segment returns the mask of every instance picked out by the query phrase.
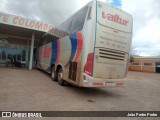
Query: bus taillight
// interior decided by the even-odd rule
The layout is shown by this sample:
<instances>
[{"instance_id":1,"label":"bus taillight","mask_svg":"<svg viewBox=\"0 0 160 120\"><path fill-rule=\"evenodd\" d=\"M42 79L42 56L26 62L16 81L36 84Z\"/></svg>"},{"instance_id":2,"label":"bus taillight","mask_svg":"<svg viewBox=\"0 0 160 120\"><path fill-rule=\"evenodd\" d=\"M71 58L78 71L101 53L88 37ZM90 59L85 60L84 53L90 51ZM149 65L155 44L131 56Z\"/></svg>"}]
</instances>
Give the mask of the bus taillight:
<instances>
[{"instance_id":1,"label":"bus taillight","mask_svg":"<svg viewBox=\"0 0 160 120\"><path fill-rule=\"evenodd\" d=\"M87 59L87 61L84 67L84 72L89 75L92 76L93 70L93 55L94 57L93 53L89 53Z\"/></svg>"}]
</instances>

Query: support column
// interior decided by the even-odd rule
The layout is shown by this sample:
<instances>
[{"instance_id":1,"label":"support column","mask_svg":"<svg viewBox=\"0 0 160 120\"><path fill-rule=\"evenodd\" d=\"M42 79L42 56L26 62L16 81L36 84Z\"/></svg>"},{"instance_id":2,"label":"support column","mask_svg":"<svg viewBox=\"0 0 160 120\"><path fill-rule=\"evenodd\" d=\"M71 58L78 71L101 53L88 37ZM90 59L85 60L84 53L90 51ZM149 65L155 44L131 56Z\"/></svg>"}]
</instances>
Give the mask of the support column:
<instances>
[{"instance_id":1,"label":"support column","mask_svg":"<svg viewBox=\"0 0 160 120\"><path fill-rule=\"evenodd\" d=\"M32 35L31 44L30 57L29 66L29 70L32 70L33 64L33 55L34 43L35 33L33 31Z\"/></svg>"},{"instance_id":2,"label":"support column","mask_svg":"<svg viewBox=\"0 0 160 120\"><path fill-rule=\"evenodd\" d=\"M142 59L140 59L141 61L141 72L142 70L142 66L143 68L142 63Z\"/></svg>"},{"instance_id":3,"label":"support column","mask_svg":"<svg viewBox=\"0 0 160 120\"><path fill-rule=\"evenodd\" d=\"M154 68L154 72L156 72L156 61L155 59L153 64Z\"/></svg>"},{"instance_id":4,"label":"support column","mask_svg":"<svg viewBox=\"0 0 160 120\"><path fill-rule=\"evenodd\" d=\"M27 69L29 64L28 63L29 50L29 38L27 41L27 45L25 51L26 49L26 57L25 55L26 59L26 65Z\"/></svg>"}]
</instances>

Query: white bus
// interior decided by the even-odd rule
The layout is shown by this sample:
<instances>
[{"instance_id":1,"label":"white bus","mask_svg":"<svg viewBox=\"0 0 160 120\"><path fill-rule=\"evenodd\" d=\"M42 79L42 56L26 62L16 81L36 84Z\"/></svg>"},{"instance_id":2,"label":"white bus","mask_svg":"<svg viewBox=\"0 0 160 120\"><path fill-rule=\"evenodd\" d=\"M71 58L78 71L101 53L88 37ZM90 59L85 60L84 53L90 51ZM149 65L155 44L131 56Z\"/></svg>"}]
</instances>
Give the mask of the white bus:
<instances>
[{"instance_id":1,"label":"white bus","mask_svg":"<svg viewBox=\"0 0 160 120\"><path fill-rule=\"evenodd\" d=\"M122 10L108 4L98 1L91 1L81 9L64 22L56 27L52 29L41 38L38 49L37 67L51 74L51 78L56 81L57 80L60 85L64 85L65 83L69 83L77 86L86 87L110 87L115 86L119 87L124 85L124 81L127 73L128 67L129 54L130 50L132 34L132 16Z\"/></svg>"}]
</instances>

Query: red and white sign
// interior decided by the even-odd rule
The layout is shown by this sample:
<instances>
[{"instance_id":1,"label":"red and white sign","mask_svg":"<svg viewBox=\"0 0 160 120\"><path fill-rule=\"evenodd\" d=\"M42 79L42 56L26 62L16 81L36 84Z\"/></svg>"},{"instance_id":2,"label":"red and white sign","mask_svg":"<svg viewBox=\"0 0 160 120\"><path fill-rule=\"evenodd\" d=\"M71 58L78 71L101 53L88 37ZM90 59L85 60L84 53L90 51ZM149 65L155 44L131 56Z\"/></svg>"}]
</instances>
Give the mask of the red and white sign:
<instances>
[{"instance_id":1,"label":"red and white sign","mask_svg":"<svg viewBox=\"0 0 160 120\"><path fill-rule=\"evenodd\" d=\"M11 25L25 28L32 29L40 31L45 31L45 32L50 30L53 26L53 25L45 23L38 21L33 20L21 17L8 14L0 12L0 23L3 24Z\"/></svg>"},{"instance_id":2,"label":"red and white sign","mask_svg":"<svg viewBox=\"0 0 160 120\"><path fill-rule=\"evenodd\" d=\"M122 18L118 15L114 14L115 15L109 14L108 14L103 11L102 14L102 18L105 19L107 18L108 20L118 23L122 25L127 26L127 25L129 22L129 21Z\"/></svg>"}]
</instances>

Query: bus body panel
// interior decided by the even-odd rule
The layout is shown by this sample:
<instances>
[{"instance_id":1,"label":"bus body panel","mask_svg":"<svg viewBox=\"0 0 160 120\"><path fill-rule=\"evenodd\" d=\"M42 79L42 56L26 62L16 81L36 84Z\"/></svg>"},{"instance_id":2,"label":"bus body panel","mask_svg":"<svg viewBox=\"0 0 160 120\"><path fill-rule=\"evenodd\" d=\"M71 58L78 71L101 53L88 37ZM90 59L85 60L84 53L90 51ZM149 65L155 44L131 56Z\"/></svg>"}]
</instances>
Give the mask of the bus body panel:
<instances>
[{"instance_id":1,"label":"bus body panel","mask_svg":"<svg viewBox=\"0 0 160 120\"><path fill-rule=\"evenodd\" d=\"M123 11L122 10L110 5L102 3L103 2L98 2L97 11L97 19L99 23L105 26L116 29L122 31L129 33L132 33L132 18L133 20L132 16L127 13Z\"/></svg>"},{"instance_id":2,"label":"bus body panel","mask_svg":"<svg viewBox=\"0 0 160 120\"><path fill-rule=\"evenodd\" d=\"M37 63L38 67L39 68L46 71L46 72L50 72L49 69L50 68L51 54L52 48L51 50L52 43L49 43L43 46L39 47L38 52L38 65Z\"/></svg>"},{"instance_id":3,"label":"bus body panel","mask_svg":"<svg viewBox=\"0 0 160 120\"><path fill-rule=\"evenodd\" d=\"M73 33L74 32L69 30L75 27L73 24L77 25L71 18L78 18L78 24L82 23L79 18L76 14L67 20L67 24L63 23L59 28L67 33L67 36L63 37L56 40L52 40L51 42L39 47L39 57L38 64L39 68L51 73L52 67L55 66L55 70L57 73L58 66L61 66L63 70L63 76L64 80L70 83L78 86L87 87L104 87L123 86L124 79L126 74L128 60L131 41L132 29L132 20L131 16L124 12L120 10L115 8L96 1L92 1L83 8L76 13L86 14L86 17L83 16L84 22L82 29Z\"/></svg>"},{"instance_id":4,"label":"bus body panel","mask_svg":"<svg viewBox=\"0 0 160 120\"><path fill-rule=\"evenodd\" d=\"M108 81L107 79L113 80L114 79L124 79L126 75L127 63L128 63L130 47L131 43L132 29L132 17L126 13L118 9L111 6L98 3L97 12L98 12L97 25L96 40L94 58L94 64L93 77L95 78L99 78L106 79L106 81Z\"/></svg>"},{"instance_id":5,"label":"bus body panel","mask_svg":"<svg viewBox=\"0 0 160 120\"><path fill-rule=\"evenodd\" d=\"M94 48L95 40L96 30L95 32L96 26L96 1L93 1L90 5L89 7L91 8L91 14L90 12L91 16L90 15L91 19L88 19L86 20L82 31L83 35L84 42L83 46L82 55L82 73L85 73L91 76L92 76L93 64L93 60ZM83 85L83 80L82 83Z\"/></svg>"},{"instance_id":6,"label":"bus body panel","mask_svg":"<svg viewBox=\"0 0 160 120\"><path fill-rule=\"evenodd\" d=\"M57 40L53 40L52 43L49 43L41 47L39 47L39 61L41 64L42 69L48 69L48 66L52 65L50 64L54 64L56 65L61 62L62 64L63 62L63 66L66 67L68 66L70 61L77 61L80 55L82 47L83 42L82 40L82 36L81 32L78 32L71 35L72 36L67 36L63 38Z\"/></svg>"}]
</instances>

